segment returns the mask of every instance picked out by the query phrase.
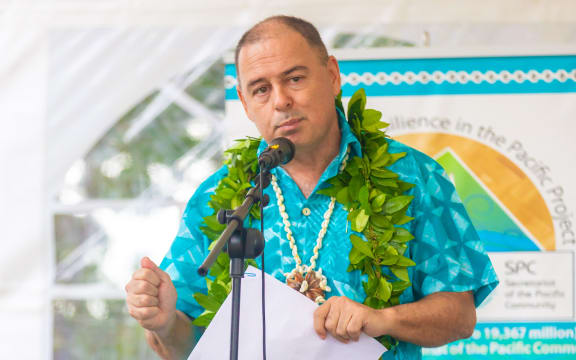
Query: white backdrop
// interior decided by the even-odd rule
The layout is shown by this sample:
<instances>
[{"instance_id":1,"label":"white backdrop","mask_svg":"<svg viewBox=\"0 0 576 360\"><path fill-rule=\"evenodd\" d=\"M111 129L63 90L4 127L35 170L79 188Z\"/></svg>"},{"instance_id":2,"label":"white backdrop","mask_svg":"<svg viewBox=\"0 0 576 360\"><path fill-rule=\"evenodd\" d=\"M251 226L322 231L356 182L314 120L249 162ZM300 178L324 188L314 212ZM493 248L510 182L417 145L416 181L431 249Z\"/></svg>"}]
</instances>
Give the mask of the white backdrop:
<instances>
[{"instance_id":1,"label":"white backdrop","mask_svg":"<svg viewBox=\"0 0 576 360\"><path fill-rule=\"evenodd\" d=\"M66 172L117 120L119 116L154 89L159 89L170 96L170 88L165 86L167 80L227 51L247 26L269 15L283 13L305 17L319 26L324 37L329 39L338 31L354 31L367 34L381 33L421 45L427 31L431 47L487 46L531 46L555 45L576 46L576 4L572 1L502 1L467 2L455 0L418 1L311 1L299 0L286 5L281 1L213 1L209 3L184 0L96 0L92 1L52 0L0 0L0 237L2 244L0 255L0 318L4 319L0 332L0 358L47 359L52 357L52 332L51 294L54 280L54 246L52 242L54 195L61 185ZM149 255L161 258L161 252Z\"/></svg>"},{"instance_id":2,"label":"white backdrop","mask_svg":"<svg viewBox=\"0 0 576 360\"><path fill-rule=\"evenodd\" d=\"M491 259L501 283L477 312L479 322L471 339L424 351L426 358L445 357L466 359L473 355L500 358L504 355L520 355L526 358L555 354L555 359L571 359L576 353L574 330L576 323L574 292L576 288L575 260L576 231L572 213L576 205L576 173L571 165L576 158L576 146L571 135L576 131L573 121L576 111L576 49L565 47L541 49L460 47L460 49L422 48L334 51L340 65L344 105L356 89L363 88L367 95L367 107L381 111L390 136L431 156L442 165L453 182ZM227 66L227 103L226 126L228 139L237 138L242 134L257 135L253 125L248 122L235 91L236 76L233 65Z\"/></svg>"}]
</instances>

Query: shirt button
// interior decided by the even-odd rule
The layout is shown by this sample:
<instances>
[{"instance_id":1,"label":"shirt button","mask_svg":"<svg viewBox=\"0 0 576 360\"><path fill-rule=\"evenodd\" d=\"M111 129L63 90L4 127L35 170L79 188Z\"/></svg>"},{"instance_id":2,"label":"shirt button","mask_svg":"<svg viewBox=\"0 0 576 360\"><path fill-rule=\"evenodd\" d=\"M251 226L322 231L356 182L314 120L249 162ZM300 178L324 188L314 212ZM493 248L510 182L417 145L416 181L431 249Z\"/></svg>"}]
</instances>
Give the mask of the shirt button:
<instances>
[{"instance_id":1,"label":"shirt button","mask_svg":"<svg viewBox=\"0 0 576 360\"><path fill-rule=\"evenodd\" d=\"M302 214L305 216L309 216L311 213L310 209L308 208L303 208L302 210Z\"/></svg>"}]
</instances>

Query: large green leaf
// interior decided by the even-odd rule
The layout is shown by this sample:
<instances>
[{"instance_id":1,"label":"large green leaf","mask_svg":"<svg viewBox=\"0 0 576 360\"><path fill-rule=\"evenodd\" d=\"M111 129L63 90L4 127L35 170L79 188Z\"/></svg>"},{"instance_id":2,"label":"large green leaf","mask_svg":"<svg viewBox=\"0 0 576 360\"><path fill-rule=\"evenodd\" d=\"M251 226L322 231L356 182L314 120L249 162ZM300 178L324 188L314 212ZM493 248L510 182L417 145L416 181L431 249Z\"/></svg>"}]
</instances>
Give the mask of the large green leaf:
<instances>
[{"instance_id":1,"label":"large green leaf","mask_svg":"<svg viewBox=\"0 0 576 360\"><path fill-rule=\"evenodd\" d=\"M364 304L372 308L378 309L383 307L381 305L381 300L378 299L378 298L371 296L369 296L364 300Z\"/></svg>"},{"instance_id":2,"label":"large green leaf","mask_svg":"<svg viewBox=\"0 0 576 360\"><path fill-rule=\"evenodd\" d=\"M375 183L383 187L393 188L397 188L398 186L397 180L391 179L386 179L375 177L374 176L373 180Z\"/></svg>"},{"instance_id":3,"label":"large green leaf","mask_svg":"<svg viewBox=\"0 0 576 360\"><path fill-rule=\"evenodd\" d=\"M371 248L369 244L361 238L355 234L352 234L350 237L353 247L366 256L371 257L369 258L374 258L374 256Z\"/></svg>"},{"instance_id":4,"label":"large green leaf","mask_svg":"<svg viewBox=\"0 0 576 360\"><path fill-rule=\"evenodd\" d=\"M379 129L387 125L386 123L380 122L381 116L382 118L382 113L379 111L371 109L367 109L363 111L363 118L362 125L365 130L374 132L375 131L379 131Z\"/></svg>"},{"instance_id":5,"label":"large green leaf","mask_svg":"<svg viewBox=\"0 0 576 360\"><path fill-rule=\"evenodd\" d=\"M348 187L349 191L350 198L355 199L357 199L359 193L362 186L364 186L365 181L364 180L361 176L357 176L352 178Z\"/></svg>"},{"instance_id":6,"label":"large green leaf","mask_svg":"<svg viewBox=\"0 0 576 360\"><path fill-rule=\"evenodd\" d=\"M344 187L340 189L336 195L336 200L347 208L350 201L348 189L348 187Z\"/></svg>"},{"instance_id":7,"label":"large green leaf","mask_svg":"<svg viewBox=\"0 0 576 360\"><path fill-rule=\"evenodd\" d=\"M381 212L383 209L383 205L386 199L386 194L384 194L382 193L374 198L371 203L372 210L377 213Z\"/></svg>"},{"instance_id":8,"label":"large green leaf","mask_svg":"<svg viewBox=\"0 0 576 360\"><path fill-rule=\"evenodd\" d=\"M229 178L225 178L221 181L226 185L233 189L234 191L238 191L240 186L241 185ZM218 193L218 189L216 192Z\"/></svg>"},{"instance_id":9,"label":"large green leaf","mask_svg":"<svg viewBox=\"0 0 576 360\"><path fill-rule=\"evenodd\" d=\"M388 218L384 215L377 214L373 214L370 218L370 220L373 225L382 229L386 229L391 227L393 225L392 224Z\"/></svg>"},{"instance_id":10,"label":"large green leaf","mask_svg":"<svg viewBox=\"0 0 576 360\"><path fill-rule=\"evenodd\" d=\"M242 196L234 196L231 200L231 205L232 209L235 209L241 205L244 199L244 197Z\"/></svg>"},{"instance_id":11,"label":"large green leaf","mask_svg":"<svg viewBox=\"0 0 576 360\"><path fill-rule=\"evenodd\" d=\"M413 220L415 218L405 215L405 214L403 215L395 221L395 224L398 225L403 225Z\"/></svg>"},{"instance_id":12,"label":"large green leaf","mask_svg":"<svg viewBox=\"0 0 576 360\"><path fill-rule=\"evenodd\" d=\"M409 231L403 228L397 228L395 231L395 236L394 234L393 240L397 242L406 242L412 240L414 237Z\"/></svg>"},{"instance_id":13,"label":"large green leaf","mask_svg":"<svg viewBox=\"0 0 576 360\"><path fill-rule=\"evenodd\" d=\"M366 212L364 209L360 209L356 215L354 220L352 223L352 228L354 231L361 232L364 230L368 222L370 217Z\"/></svg>"},{"instance_id":14,"label":"large green leaf","mask_svg":"<svg viewBox=\"0 0 576 360\"><path fill-rule=\"evenodd\" d=\"M349 101L348 106L348 116L350 117L355 114L361 116L364 111L366 103L366 95L364 89L361 88L353 94Z\"/></svg>"},{"instance_id":15,"label":"large green leaf","mask_svg":"<svg viewBox=\"0 0 576 360\"><path fill-rule=\"evenodd\" d=\"M354 247L353 246L349 254L349 259L351 264L357 264L364 259L367 255L362 253L358 248Z\"/></svg>"},{"instance_id":16,"label":"large green leaf","mask_svg":"<svg viewBox=\"0 0 576 360\"><path fill-rule=\"evenodd\" d=\"M228 295L228 291L225 284L224 284L219 281L214 281L210 286L209 284L210 293L212 293L213 294L215 298L220 304L224 302L224 301Z\"/></svg>"},{"instance_id":17,"label":"large green leaf","mask_svg":"<svg viewBox=\"0 0 576 360\"><path fill-rule=\"evenodd\" d=\"M196 293L194 294L194 298L198 303L198 304L207 310L215 312L217 312L221 305L221 303L213 296L208 295L200 293Z\"/></svg>"},{"instance_id":18,"label":"large green leaf","mask_svg":"<svg viewBox=\"0 0 576 360\"><path fill-rule=\"evenodd\" d=\"M397 256L399 253L397 249L392 245L388 245L386 248L386 252L393 256Z\"/></svg>"},{"instance_id":19,"label":"large green leaf","mask_svg":"<svg viewBox=\"0 0 576 360\"><path fill-rule=\"evenodd\" d=\"M390 266L389 268L392 272L395 275L401 280L406 281L410 281L407 269L404 267Z\"/></svg>"},{"instance_id":20,"label":"large green leaf","mask_svg":"<svg viewBox=\"0 0 576 360\"><path fill-rule=\"evenodd\" d=\"M386 203L384 209L385 213L388 214L392 214L398 211L399 211L405 207L411 202L414 197L415 196L407 195L402 195L389 199Z\"/></svg>"},{"instance_id":21,"label":"large green leaf","mask_svg":"<svg viewBox=\"0 0 576 360\"><path fill-rule=\"evenodd\" d=\"M365 185L361 187L361 188L358 195L359 200L362 207L368 213L372 212L371 211L371 205L369 201L369 192L368 187Z\"/></svg>"},{"instance_id":22,"label":"large green leaf","mask_svg":"<svg viewBox=\"0 0 576 360\"><path fill-rule=\"evenodd\" d=\"M381 277L379 283L378 287L374 295L377 298L383 301L388 301L391 295L392 290L392 286L391 284L387 282L385 278Z\"/></svg>"},{"instance_id":23,"label":"large green leaf","mask_svg":"<svg viewBox=\"0 0 576 360\"><path fill-rule=\"evenodd\" d=\"M376 251L376 255L380 258L379 264L384 266L395 265L398 259L397 255L392 255L388 253L387 249L383 246L379 246Z\"/></svg>"},{"instance_id":24,"label":"large green leaf","mask_svg":"<svg viewBox=\"0 0 576 360\"><path fill-rule=\"evenodd\" d=\"M396 281L392 283L392 289L393 293L401 292L409 287L410 287L411 283L410 282L400 281Z\"/></svg>"},{"instance_id":25,"label":"large green leaf","mask_svg":"<svg viewBox=\"0 0 576 360\"><path fill-rule=\"evenodd\" d=\"M398 181L398 187L399 191L404 192L405 192L413 188L416 185L402 181Z\"/></svg>"},{"instance_id":26,"label":"large green leaf","mask_svg":"<svg viewBox=\"0 0 576 360\"><path fill-rule=\"evenodd\" d=\"M360 172L359 168L361 163L359 160L360 160L358 157L351 158L353 159L349 161L349 165L345 168L345 172L346 172L353 176L357 176Z\"/></svg>"},{"instance_id":27,"label":"large green leaf","mask_svg":"<svg viewBox=\"0 0 576 360\"><path fill-rule=\"evenodd\" d=\"M416 265L414 261L406 257L399 255L398 258L398 262L397 260L396 265L401 266L405 266L407 267Z\"/></svg>"},{"instance_id":28,"label":"large green leaf","mask_svg":"<svg viewBox=\"0 0 576 360\"><path fill-rule=\"evenodd\" d=\"M236 195L236 191L230 188L225 188L221 190L220 190L218 195L223 198L226 199L230 200L231 199Z\"/></svg>"},{"instance_id":29,"label":"large green leaf","mask_svg":"<svg viewBox=\"0 0 576 360\"><path fill-rule=\"evenodd\" d=\"M373 168L371 172L371 175L382 179L391 179L398 178L398 174L389 170L383 168L379 168L377 169Z\"/></svg>"},{"instance_id":30,"label":"large green leaf","mask_svg":"<svg viewBox=\"0 0 576 360\"><path fill-rule=\"evenodd\" d=\"M210 311L205 311L197 318L192 323L196 326L202 327L206 327L208 326L215 315L215 313Z\"/></svg>"},{"instance_id":31,"label":"large green leaf","mask_svg":"<svg viewBox=\"0 0 576 360\"><path fill-rule=\"evenodd\" d=\"M381 154L376 156L375 156L371 163L371 166L373 170L378 169L388 164L391 158L389 154L385 152Z\"/></svg>"},{"instance_id":32,"label":"large green leaf","mask_svg":"<svg viewBox=\"0 0 576 360\"><path fill-rule=\"evenodd\" d=\"M364 265L363 273L368 275L369 278L376 278L376 274L373 266L370 261L366 261L365 260Z\"/></svg>"},{"instance_id":33,"label":"large green leaf","mask_svg":"<svg viewBox=\"0 0 576 360\"><path fill-rule=\"evenodd\" d=\"M385 244L389 242L393 237L395 233L395 231L393 230L386 230L379 233L379 242L383 244Z\"/></svg>"},{"instance_id":34,"label":"large green leaf","mask_svg":"<svg viewBox=\"0 0 576 360\"><path fill-rule=\"evenodd\" d=\"M400 153L391 154L391 164L395 163L396 161L406 156L406 153L404 152Z\"/></svg>"},{"instance_id":35,"label":"large green leaf","mask_svg":"<svg viewBox=\"0 0 576 360\"><path fill-rule=\"evenodd\" d=\"M207 226L211 229L215 231L223 231L225 227L225 225L219 223L215 214L210 216L204 218L204 219Z\"/></svg>"}]
</instances>

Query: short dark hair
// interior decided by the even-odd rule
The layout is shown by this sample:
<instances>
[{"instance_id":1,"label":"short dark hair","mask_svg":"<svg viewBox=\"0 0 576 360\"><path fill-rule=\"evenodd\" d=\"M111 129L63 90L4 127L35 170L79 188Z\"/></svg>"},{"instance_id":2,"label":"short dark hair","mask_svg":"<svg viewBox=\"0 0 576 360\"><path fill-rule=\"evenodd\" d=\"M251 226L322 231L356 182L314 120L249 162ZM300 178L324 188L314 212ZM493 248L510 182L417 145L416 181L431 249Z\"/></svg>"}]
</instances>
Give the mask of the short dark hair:
<instances>
[{"instance_id":1,"label":"short dark hair","mask_svg":"<svg viewBox=\"0 0 576 360\"><path fill-rule=\"evenodd\" d=\"M320 58L323 63L327 63L328 59L328 53L325 45L316 27L306 20L292 16L280 15L269 17L261 21L245 32L238 42L235 51L235 64L237 73L238 75L238 63L240 51L245 45L255 43L263 39L266 35L267 31L265 25L276 22L286 26L303 36L310 46L316 49Z\"/></svg>"}]
</instances>

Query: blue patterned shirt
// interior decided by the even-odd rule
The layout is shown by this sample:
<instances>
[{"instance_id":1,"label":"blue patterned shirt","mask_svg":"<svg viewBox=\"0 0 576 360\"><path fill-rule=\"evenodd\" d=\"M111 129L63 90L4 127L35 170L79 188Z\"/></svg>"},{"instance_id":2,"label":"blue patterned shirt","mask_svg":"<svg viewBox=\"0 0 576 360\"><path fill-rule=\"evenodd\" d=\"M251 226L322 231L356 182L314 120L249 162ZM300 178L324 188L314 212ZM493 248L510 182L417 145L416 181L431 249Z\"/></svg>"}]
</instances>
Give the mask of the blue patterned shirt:
<instances>
[{"instance_id":1,"label":"blue patterned shirt","mask_svg":"<svg viewBox=\"0 0 576 360\"><path fill-rule=\"evenodd\" d=\"M411 303L435 292L446 291L462 292L472 290L477 307L498 284L497 277L473 226L452 184L439 164L425 154L388 138L390 153L406 152L406 156L388 168L399 174L400 179L416 185L408 193L415 196L406 214L415 218L403 226L415 236L405 254L418 264L408 270L412 284L400 297L400 303ZM227 173L227 168L223 167L204 182L190 199L183 215L178 233L160 267L170 274L178 293L177 308L193 318L199 316L203 310L192 297L195 292L206 292L205 279L197 275L197 269L207 255L210 241L201 231L202 218L214 212L207 204L219 182ZM284 195L286 209L302 263L308 265L330 198L316 192L327 186L327 180L336 175L349 146L351 156L362 156L360 145L343 116L339 112L339 123L342 135L339 153L325 170L311 195L307 199L286 171L280 167L272 170ZM325 296L344 296L361 303L366 297L361 282L368 279L357 271L347 272L349 261L351 227L347 219L348 212L337 202L316 265L321 268L332 291ZM284 283L285 278L283 274L292 270L295 264L278 209L276 197L271 185L264 192L270 196L270 203L264 210L266 247L265 252L266 271ZM394 356L392 351L384 353L384 359L421 359L421 347L401 341ZM258 153L268 145L262 140Z\"/></svg>"}]
</instances>

